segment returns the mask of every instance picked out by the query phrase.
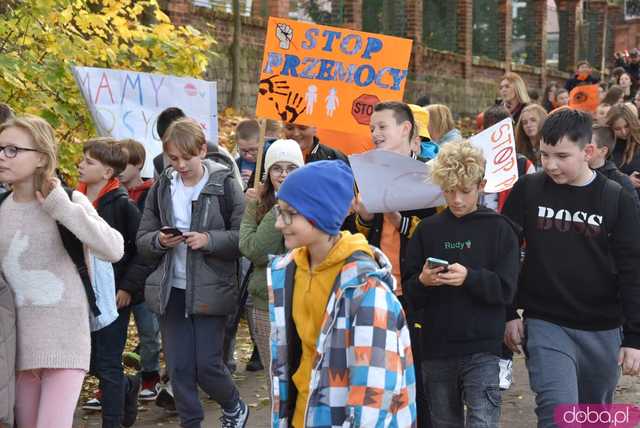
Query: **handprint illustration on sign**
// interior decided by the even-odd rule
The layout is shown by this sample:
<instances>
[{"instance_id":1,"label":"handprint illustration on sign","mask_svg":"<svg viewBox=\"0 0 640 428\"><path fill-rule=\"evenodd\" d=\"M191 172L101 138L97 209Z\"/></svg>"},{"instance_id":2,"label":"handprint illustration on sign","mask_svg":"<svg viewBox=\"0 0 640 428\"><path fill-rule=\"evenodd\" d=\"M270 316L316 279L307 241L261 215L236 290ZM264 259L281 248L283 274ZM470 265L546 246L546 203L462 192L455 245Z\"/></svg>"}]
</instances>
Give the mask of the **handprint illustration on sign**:
<instances>
[{"instance_id":1,"label":"handprint illustration on sign","mask_svg":"<svg viewBox=\"0 0 640 428\"><path fill-rule=\"evenodd\" d=\"M259 94L262 95L270 94L269 96L269 100L273 100L272 94L280 95L284 96L288 94L287 92L290 88L286 80L273 80L279 76L277 75L273 75L269 77L259 81Z\"/></svg>"},{"instance_id":2,"label":"handprint illustration on sign","mask_svg":"<svg viewBox=\"0 0 640 428\"><path fill-rule=\"evenodd\" d=\"M279 104L276 100L275 105L276 109L282 121L289 123L294 123L297 118L305 111L306 107L302 107L304 101L304 97L297 93L289 92L286 105L281 109Z\"/></svg>"}]
</instances>

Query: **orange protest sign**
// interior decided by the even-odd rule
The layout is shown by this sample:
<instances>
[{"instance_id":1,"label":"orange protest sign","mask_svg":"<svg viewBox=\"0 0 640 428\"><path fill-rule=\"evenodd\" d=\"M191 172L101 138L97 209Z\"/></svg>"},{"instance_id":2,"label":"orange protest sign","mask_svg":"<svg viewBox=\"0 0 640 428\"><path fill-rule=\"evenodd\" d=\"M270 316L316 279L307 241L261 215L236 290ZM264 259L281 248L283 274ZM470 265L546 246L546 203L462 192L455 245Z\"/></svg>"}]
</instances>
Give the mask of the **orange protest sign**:
<instances>
[{"instance_id":1,"label":"orange protest sign","mask_svg":"<svg viewBox=\"0 0 640 428\"><path fill-rule=\"evenodd\" d=\"M375 148L373 144L370 132L366 135L346 133L327 129L316 129L316 135L321 143L339 150L346 155L350 155L367 151Z\"/></svg>"},{"instance_id":2,"label":"orange protest sign","mask_svg":"<svg viewBox=\"0 0 640 428\"><path fill-rule=\"evenodd\" d=\"M257 102L256 116L361 135L369 134L369 121L374 105L381 101L402 100L407 76L412 40L320 25L281 18L269 17Z\"/></svg>"},{"instance_id":3,"label":"orange protest sign","mask_svg":"<svg viewBox=\"0 0 640 428\"><path fill-rule=\"evenodd\" d=\"M579 85L570 91L569 107L586 112L595 112L600 101L599 94L598 85Z\"/></svg>"}]
</instances>

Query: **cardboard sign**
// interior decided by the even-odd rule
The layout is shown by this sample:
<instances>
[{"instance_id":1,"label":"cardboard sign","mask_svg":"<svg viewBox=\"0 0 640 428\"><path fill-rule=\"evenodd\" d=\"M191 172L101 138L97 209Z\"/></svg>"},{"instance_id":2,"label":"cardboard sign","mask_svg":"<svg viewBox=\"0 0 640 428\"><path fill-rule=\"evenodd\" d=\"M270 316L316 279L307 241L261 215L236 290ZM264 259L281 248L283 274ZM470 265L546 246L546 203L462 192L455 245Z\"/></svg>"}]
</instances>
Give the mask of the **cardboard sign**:
<instances>
[{"instance_id":1,"label":"cardboard sign","mask_svg":"<svg viewBox=\"0 0 640 428\"><path fill-rule=\"evenodd\" d=\"M407 76L412 40L279 18L269 17L256 111L256 116L362 135L369 135L369 121L375 104L381 101L402 100Z\"/></svg>"},{"instance_id":2,"label":"cardboard sign","mask_svg":"<svg viewBox=\"0 0 640 428\"><path fill-rule=\"evenodd\" d=\"M485 188L485 192L490 193L497 193L511 188L518 179L517 159L515 145L515 139L513 129L513 123L511 118L507 118L487 129L469 138L469 141L476 147L481 149L486 160L485 175L487 182Z\"/></svg>"},{"instance_id":3,"label":"cardboard sign","mask_svg":"<svg viewBox=\"0 0 640 428\"><path fill-rule=\"evenodd\" d=\"M157 116L168 107L177 107L183 110L187 116L197 120L203 128L207 139L217 145L218 139L217 110L217 94L216 83L196 79L122 70L84 67L73 67L73 74L91 113L99 136L110 136L118 139L131 138L141 142L145 147L147 156L142 172L143 177L153 177L153 158L162 152L162 143L157 133Z\"/></svg>"},{"instance_id":4,"label":"cardboard sign","mask_svg":"<svg viewBox=\"0 0 640 428\"><path fill-rule=\"evenodd\" d=\"M353 171L363 204L370 213L384 213L427 208L440 206L445 204L441 188L431 182L431 172L428 165L411 157L384 150L376 149L365 153L348 156Z\"/></svg>"}]
</instances>

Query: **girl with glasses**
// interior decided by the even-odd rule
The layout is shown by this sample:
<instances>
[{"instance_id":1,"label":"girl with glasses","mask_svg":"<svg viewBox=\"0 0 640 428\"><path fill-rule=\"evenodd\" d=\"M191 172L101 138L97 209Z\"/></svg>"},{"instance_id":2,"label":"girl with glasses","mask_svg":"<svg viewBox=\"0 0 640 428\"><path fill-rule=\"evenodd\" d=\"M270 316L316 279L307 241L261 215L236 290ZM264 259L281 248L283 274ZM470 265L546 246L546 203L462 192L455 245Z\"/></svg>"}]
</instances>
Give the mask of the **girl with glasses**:
<instances>
[{"instance_id":1,"label":"girl with glasses","mask_svg":"<svg viewBox=\"0 0 640 428\"><path fill-rule=\"evenodd\" d=\"M283 254L285 250L282 233L275 228L276 214L273 208L276 201L276 193L290 172L304 165L303 154L297 142L293 140L276 140L267 150L265 161L266 177L264 183L257 189L249 189L246 193L247 201L246 208L240 228L240 249L243 255L251 261L253 268L249 278L248 288L253 304L250 315L254 339L257 345L260 358L264 363L268 362L270 357L269 344L269 336L270 332L268 306L266 270L270 254Z\"/></svg>"},{"instance_id":2,"label":"girl with glasses","mask_svg":"<svg viewBox=\"0 0 640 428\"><path fill-rule=\"evenodd\" d=\"M84 377L90 365L90 344L89 301L78 269L65 249L59 227L63 226L97 257L110 262L117 262L123 256L123 238L100 217L89 200L79 192L73 192L70 199L55 176L57 146L51 126L43 119L33 116L13 118L0 126L0 182L11 184L12 193L5 197L0 208L0 425L12 426L11 416L14 400L17 427L52 426L70 428ZM13 302L6 299L8 287L12 292ZM15 318L6 317L6 313L15 313ZM15 366L15 389L13 384Z\"/></svg>"}]
</instances>

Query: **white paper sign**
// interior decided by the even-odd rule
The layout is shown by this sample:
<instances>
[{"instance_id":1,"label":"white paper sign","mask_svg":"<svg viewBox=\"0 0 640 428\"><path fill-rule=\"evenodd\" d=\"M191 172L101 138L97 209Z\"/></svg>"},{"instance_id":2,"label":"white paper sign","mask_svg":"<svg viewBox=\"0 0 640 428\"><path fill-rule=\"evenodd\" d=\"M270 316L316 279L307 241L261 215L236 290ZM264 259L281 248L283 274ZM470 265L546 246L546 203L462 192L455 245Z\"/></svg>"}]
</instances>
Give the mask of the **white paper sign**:
<instances>
[{"instance_id":1,"label":"white paper sign","mask_svg":"<svg viewBox=\"0 0 640 428\"><path fill-rule=\"evenodd\" d=\"M476 147L481 149L486 160L485 175L487 182L485 188L485 192L490 193L497 193L511 188L518 179L517 160L512 120L508 118L469 138L470 142Z\"/></svg>"},{"instance_id":2,"label":"white paper sign","mask_svg":"<svg viewBox=\"0 0 640 428\"><path fill-rule=\"evenodd\" d=\"M186 115L198 121L204 129L207 140L218 144L217 103L217 92L216 83L187 77L179 77L123 70L83 67L73 67L73 74L91 113L99 135L113 137L118 139L131 138L140 142L145 146L147 153L146 161L141 174L145 177L153 177L153 158L162 152L162 144L156 129L158 115L167 107L177 107L183 110Z\"/></svg>"},{"instance_id":3,"label":"white paper sign","mask_svg":"<svg viewBox=\"0 0 640 428\"><path fill-rule=\"evenodd\" d=\"M427 165L408 156L382 150L372 150L364 153L349 156L349 158L363 203L368 211L372 213L380 213L428 208L444 205L441 188L431 183L431 175Z\"/></svg>"}]
</instances>

